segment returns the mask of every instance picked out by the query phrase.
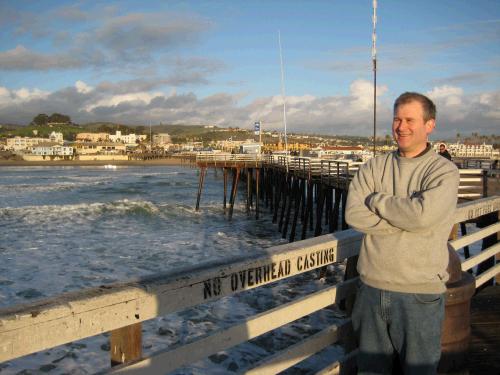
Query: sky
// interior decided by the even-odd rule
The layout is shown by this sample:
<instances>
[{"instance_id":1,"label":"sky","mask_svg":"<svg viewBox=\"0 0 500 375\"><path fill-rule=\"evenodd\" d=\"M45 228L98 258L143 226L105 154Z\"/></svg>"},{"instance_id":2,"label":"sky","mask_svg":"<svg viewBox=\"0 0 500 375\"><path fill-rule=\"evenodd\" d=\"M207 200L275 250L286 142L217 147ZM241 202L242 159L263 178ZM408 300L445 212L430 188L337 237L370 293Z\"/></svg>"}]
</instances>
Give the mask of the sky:
<instances>
[{"instance_id":1,"label":"sky","mask_svg":"<svg viewBox=\"0 0 500 375\"><path fill-rule=\"evenodd\" d=\"M39 113L60 113L68 115L77 123L108 121L124 124L206 124L228 127L253 128L254 121L261 121L262 130L283 129L283 105L285 101L288 132L370 136L373 132L372 0L311 0L261 1L243 0L129 1L48 1L0 0L0 123L27 124ZM414 91L428 95L437 105L437 126L433 137L443 139L474 133L500 135L500 0L428 0L415 1L377 0L377 135L390 134L393 101L401 92ZM279 37L282 49L283 81L280 66Z\"/></svg>"}]
</instances>

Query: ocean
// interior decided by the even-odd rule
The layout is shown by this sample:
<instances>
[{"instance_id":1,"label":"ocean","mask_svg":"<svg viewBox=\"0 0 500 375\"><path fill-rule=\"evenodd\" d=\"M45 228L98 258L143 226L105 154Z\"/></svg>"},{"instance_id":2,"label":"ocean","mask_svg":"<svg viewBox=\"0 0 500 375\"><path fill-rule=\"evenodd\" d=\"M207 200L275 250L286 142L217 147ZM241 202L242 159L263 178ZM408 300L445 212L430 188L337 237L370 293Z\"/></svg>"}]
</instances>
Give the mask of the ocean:
<instances>
[{"instance_id":1,"label":"ocean","mask_svg":"<svg viewBox=\"0 0 500 375\"><path fill-rule=\"evenodd\" d=\"M284 243L269 213L264 210L260 220L246 214L243 190L236 203L232 222L224 217L222 205L222 172L208 171L199 212L194 210L198 185L198 169L178 166L121 166L116 169L78 166L51 167L1 167L0 175L0 308L33 301L61 293L164 272L182 267L259 252L268 247ZM239 322L248 317L323 287L325 282L311 272L288 280L148 321L143 324L143 354L189 342L198 337ZM178 370L175 374L221 374L239 372L266 356L336 321L340 312L327 309L246 343ZM0 364L0 374L89 374L109 367L108 335L104 334ZM288 373L307 373L322 363L322 359L313 357L308 363L294 367ZM342 351L332 346L325 355L331 360Z\"/></svg>"}]
</instances>

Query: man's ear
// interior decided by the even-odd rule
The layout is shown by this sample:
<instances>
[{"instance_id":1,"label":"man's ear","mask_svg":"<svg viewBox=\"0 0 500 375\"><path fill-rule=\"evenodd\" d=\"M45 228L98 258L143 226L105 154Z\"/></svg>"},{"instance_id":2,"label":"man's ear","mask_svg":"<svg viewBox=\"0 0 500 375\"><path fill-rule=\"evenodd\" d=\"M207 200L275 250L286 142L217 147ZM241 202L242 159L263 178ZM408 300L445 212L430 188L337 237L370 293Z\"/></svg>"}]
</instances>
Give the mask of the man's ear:
<instances>
[{"instance_id":1,"label":"man's ear","mask_svg":"<svg viewBox=\"0 0 500 375\"><path fill-rule=\"evenodd\" d=\"M426 133L428 134L432 133L432 132L435 128L435 119L429 119L425 124L426 129Z\"/></svg>"}]
</instances>

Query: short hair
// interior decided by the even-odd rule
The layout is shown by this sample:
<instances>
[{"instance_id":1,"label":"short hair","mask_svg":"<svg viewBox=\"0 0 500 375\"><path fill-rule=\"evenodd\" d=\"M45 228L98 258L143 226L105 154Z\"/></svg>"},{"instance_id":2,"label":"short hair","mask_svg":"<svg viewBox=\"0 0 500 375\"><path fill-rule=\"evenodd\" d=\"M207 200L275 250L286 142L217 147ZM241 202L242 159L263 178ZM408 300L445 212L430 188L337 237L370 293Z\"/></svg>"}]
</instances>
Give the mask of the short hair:
<instances>
[{"instance_id":1,"label":"short hair","mask_svg":"<svg viewBox=\"0 0 500 375\"><path fill-rule=\"evenodd\" d=\"M405 92L398 97L394 103L394 107L393 109L395 114L397 109L400 105L407 104L411 102L415 101L419 102L422 106L423 110L424 121L428 121L431 119L436 119L436 107L434 103L426 96L419 93L413 92Z\"/></svg>"}]
</instances>

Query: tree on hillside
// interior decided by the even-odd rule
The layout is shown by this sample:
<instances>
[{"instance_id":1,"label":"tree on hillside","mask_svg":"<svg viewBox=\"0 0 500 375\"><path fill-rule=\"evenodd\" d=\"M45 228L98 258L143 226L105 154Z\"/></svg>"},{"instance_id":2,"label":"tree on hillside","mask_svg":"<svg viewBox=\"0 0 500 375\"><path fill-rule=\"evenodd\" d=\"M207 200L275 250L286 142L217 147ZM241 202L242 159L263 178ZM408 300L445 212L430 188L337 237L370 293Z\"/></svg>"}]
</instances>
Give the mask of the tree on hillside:
<instances>
[{"instance_id":1,"label":"tree on hillside","mask_svg":"<svg viewBox=\"0 0 500 375\"><path fill-rule=\"evenodd\" d=\"M121 131L123 135L127 135L131 133L131 129L128 126L119 124L117 125L116 126L116 130Z\"/></svg>"},{"instance_id":2,"label":"tree on hillside","mask_svg":"<svg viewBox=\"0 0 500 375\"><path fill-rule=\"evenodd\" d=\"M111 134L113 131L111 127L107 125L100 125L97 129L98 132L106 133Z\"/></svg>"},{"instance_id":3,"label":"tree on hillside","mask_svg":"<svg viewBox=\"0 0 500 375\"><path fill-rule=\"evenodd\" d=\"M47 125L48 120L49 116L45 114L38 114L37 117L36 115L31 123L37 126L42 126Z\"/></svg>"},{"instance_id":4,"label":"tree on hillside","mask_svg":"<svg viewBox=\"0 0 500 375\"><path fill-rule=\"evenodd\" d=\"M69 116L57 113L53 113L52 115L48 117L48 122L51 123L63 123L67 124L71 123L71 119Z\"/></svg>"}]
</instances>

